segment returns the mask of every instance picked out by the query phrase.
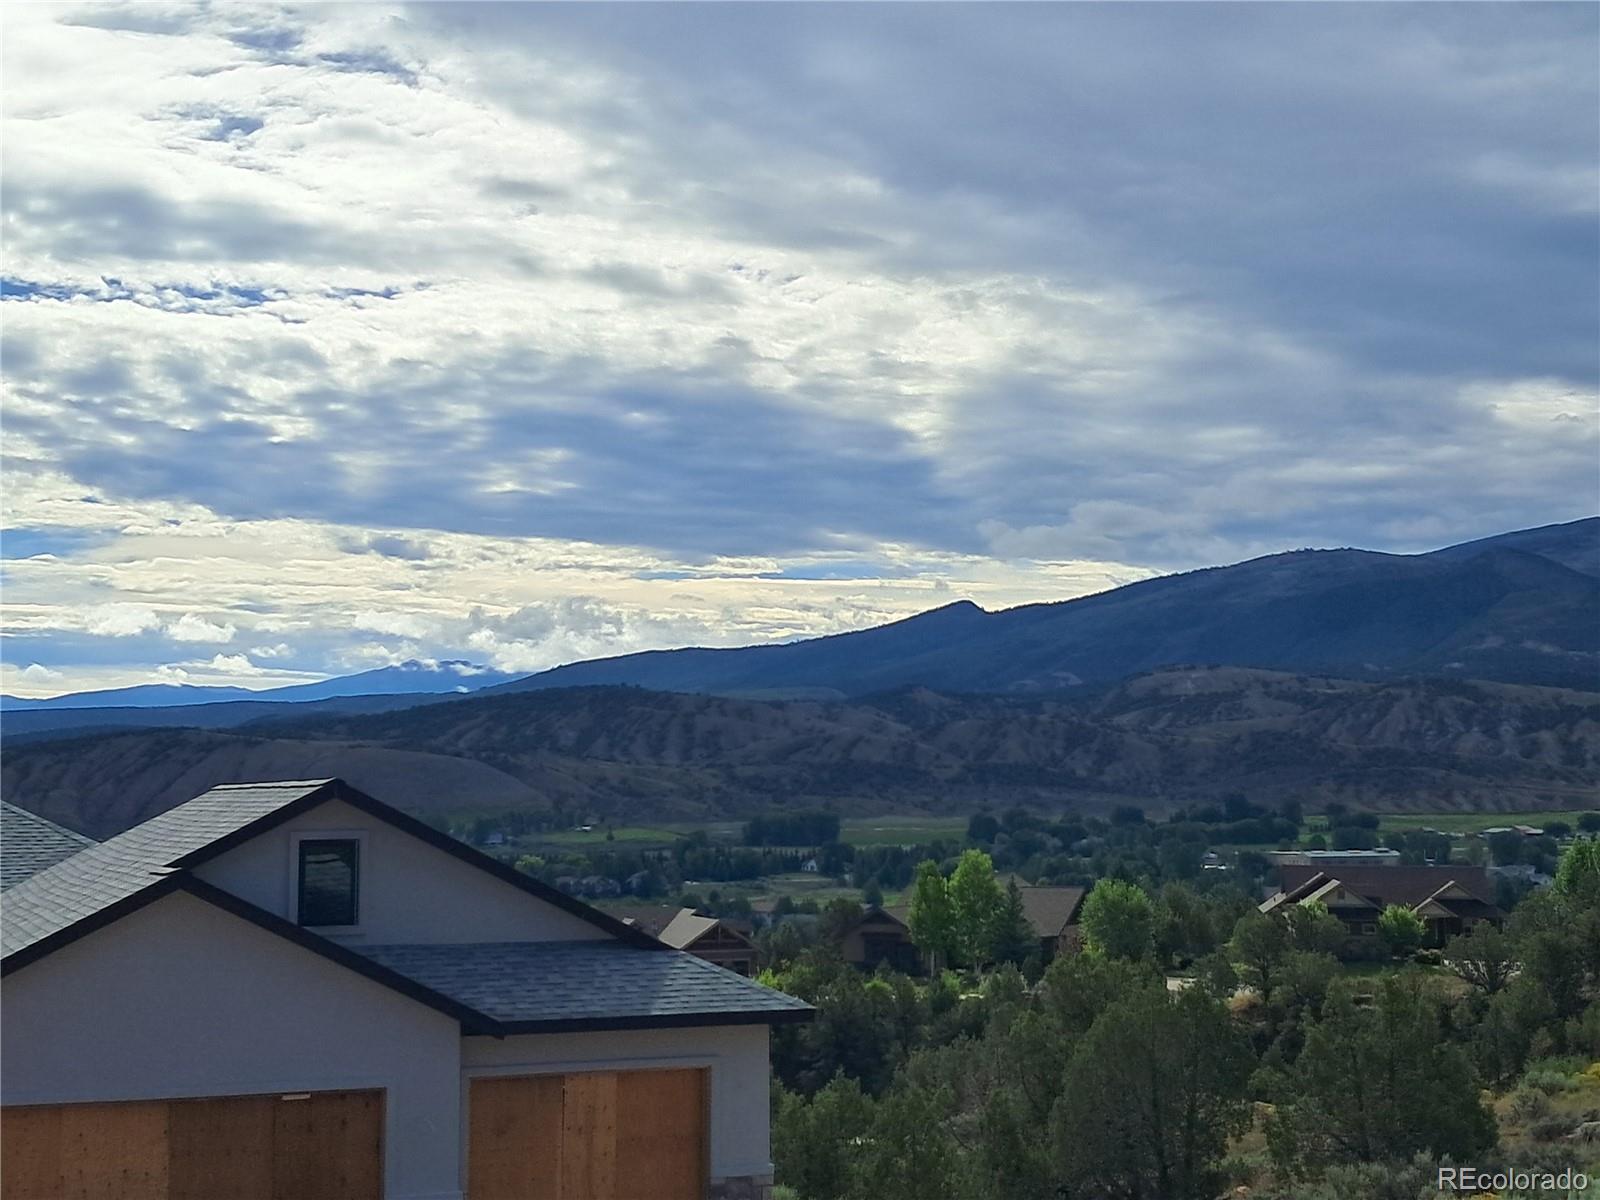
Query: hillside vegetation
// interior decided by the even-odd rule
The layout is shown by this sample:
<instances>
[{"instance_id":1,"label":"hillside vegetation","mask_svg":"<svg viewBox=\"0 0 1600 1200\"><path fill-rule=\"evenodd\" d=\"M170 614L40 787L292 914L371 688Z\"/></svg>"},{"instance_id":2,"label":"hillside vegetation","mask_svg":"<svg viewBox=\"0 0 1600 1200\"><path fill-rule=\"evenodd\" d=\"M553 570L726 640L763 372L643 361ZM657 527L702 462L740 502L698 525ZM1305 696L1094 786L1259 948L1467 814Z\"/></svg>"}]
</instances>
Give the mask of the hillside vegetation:
<instances>
[{"instance_id":1,"label":"hillside vegetation","mask_svg":"<svg viewBox=\"0 0 1600 1200\"><path fill-rule=\"evenodd\" d=\"M8 799L101 837L224 781L336 775L409 809L553 807L625 823L718 819L786 806L832 804L845 814L969 812L984 803L1095 811L1130 801L1151 810L1240 790L1262 804L1289 798L1411 813L1592 807L1600 782L1600 693L1481 682L1402 681L1371 683L1238 668L1183 667L1139 677L1092 696L1034 698L948 695L919 687L851 701L762 701L617 688L497 693L398 712L255 724L232 732L161 729L12 747L0 771Z\"/></svg>"}]
</instances>

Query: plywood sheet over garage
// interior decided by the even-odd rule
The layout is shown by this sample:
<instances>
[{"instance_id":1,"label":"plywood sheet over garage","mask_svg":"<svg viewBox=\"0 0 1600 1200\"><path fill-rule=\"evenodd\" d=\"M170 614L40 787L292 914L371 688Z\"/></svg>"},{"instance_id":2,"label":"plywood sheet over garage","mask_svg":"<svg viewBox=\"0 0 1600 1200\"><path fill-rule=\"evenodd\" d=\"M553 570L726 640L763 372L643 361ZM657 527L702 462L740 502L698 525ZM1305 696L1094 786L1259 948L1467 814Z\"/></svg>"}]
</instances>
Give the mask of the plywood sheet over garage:
<instances>
[{"instance_id":1,"label":"plywood sheet over garage","mask_svg":"<svg viewBox=\"0 0 1600 1200\"><path fill-rule=\"evenodd\" d=\"M114 1103L8 1107L0 1111L0 1200L382 1200L383 1093L359 1091Z\"/></svg>"},{"instance_id":2,"label":"plywood sheet over garage","mask_svg":"<svg viewBox=\"0 0 1600 1200\"><path fill-rule=\"evenodd\" d=\"M708 1072L702 1069L585 1072L563 1075L479 1077L469 1089L468 1200L689 1200L704 1200L708 1179Z\"/></svg>"}]
</instances>

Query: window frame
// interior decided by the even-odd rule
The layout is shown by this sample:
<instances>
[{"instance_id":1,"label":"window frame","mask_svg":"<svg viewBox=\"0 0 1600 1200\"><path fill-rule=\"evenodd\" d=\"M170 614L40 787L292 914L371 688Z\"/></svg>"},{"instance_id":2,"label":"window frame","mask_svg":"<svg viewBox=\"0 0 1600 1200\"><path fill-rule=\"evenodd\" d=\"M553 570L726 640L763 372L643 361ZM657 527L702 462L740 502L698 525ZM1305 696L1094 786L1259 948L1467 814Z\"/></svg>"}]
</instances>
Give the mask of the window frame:
<instances>
[{"instance_id":1,"label":"window frame","mask_svg":"<svg viewBox=\"0 0 1600 1200\"><path fill-rule=\"evenodd\" d=\"M362 830L306 830L290 834L288 870L289 880L288 908L292 922L305 929L324 934L359 934L364 932L368 870L367 855L368 834ZM304 843L321 841L356 842L355 893L355 924L311 925L302 921L300 911L301 889L301 848Z\"/></svg>"}]
</instances>

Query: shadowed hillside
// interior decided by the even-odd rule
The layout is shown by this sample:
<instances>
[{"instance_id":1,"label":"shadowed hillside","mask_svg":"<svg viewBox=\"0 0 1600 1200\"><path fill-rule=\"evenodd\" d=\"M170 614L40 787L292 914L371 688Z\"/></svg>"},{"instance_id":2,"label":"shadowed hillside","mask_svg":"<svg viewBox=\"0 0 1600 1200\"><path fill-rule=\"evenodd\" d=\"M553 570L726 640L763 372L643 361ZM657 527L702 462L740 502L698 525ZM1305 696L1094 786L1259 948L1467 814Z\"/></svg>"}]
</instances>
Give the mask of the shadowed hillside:
<instances>
[{"instance_id":1,"label":"shadowed hillside","mask_svg":"<svg viewBox=\"0 0 1600 1200\"><path fill-rule=\"evenodd\" d=\"M163 730L17 746L2 768L7 799L100 837L220 781L339 774L414 811L550 805L635 821L728 817L790 804L834 803L844 812L966 811L982 803L1096 809L1128 800L1151 809L1239 790L1263 802L1294 798L1409 811L1584 806L1600 787L1600 694L1492 683L1439 681L1372 683L1234 668L1177 668L1074 699L953 695L908 688L851 702L765 701L611 688L491 694L391 713L263 723L231 733Z\"/></svg>"},{"instance_id":2,"label":"shadowed hillside","mask_svg":"<svg viewBox=\"0 0 1600 1200\"><path fill-rule=\"evenodd\" d=\"M829 689L843 697L914 685L959 692L1043 693L1120 679L1173 664L1205 662L1374 679L1429 675L1591 688L1600 683L1600 579L1592 573L1600 556L1600 517L1518 532L1422 555L1400 556L1357 550L1305 550L1131 584L1095 596L988 613L966 600L883 627L777 646L649 652L564 666L490 691L619 683L680 692L740 693L794 689Z\"/></svg>"}]
</instances>

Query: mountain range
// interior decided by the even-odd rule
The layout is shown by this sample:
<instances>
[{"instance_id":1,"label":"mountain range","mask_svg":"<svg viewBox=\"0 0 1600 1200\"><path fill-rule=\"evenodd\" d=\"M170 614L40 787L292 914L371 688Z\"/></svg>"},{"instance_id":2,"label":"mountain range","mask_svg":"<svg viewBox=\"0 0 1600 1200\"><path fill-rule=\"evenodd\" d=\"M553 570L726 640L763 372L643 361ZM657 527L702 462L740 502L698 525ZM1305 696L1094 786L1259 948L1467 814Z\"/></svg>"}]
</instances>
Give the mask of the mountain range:
<instances>
[{"instance_id":1,"label":"mountain range","mask_svg":"<svg viewBox=\"0 0 1600 1200\"><path fill-rule=\"evenodd\" d=\"M656 651L566 665L502 686L500 691L619 683L677 692L856 696L911 685L956 692L1046 693L1115 680L1177 663L1226 664L1371 679L1432 675L1588 688L1600 683L1600 517L1511 533L1420 555L1396 555L1351 549L1294 551L1222 567L1150 579L1079 599L988 612L965 600L882 627L781 645Z\"/></svg>"},{"instance_id":2,"label":"mountain range","mask_svg":"<svg viewBox=\"0 0 1600 1200\"><path fill-rule=\"evenodd\" d=\"M222 781L340 774L406 807L469 809L550 807L632 821L726 817L799 803L831 803L857 811L962 810L984 803L1087 808L1132 800L1154 809L1240 790L1257 799L1331 800L1399 811L1584 807L1600 798L1600 517L1404 556L1353 550L1304 550L1134 584L1077 600L990 612L964 601L874 629L780 645L652 652L578 663L513 681L461 670L456 690L357 692L375 681L415 683L418 673L401 668L270 693L170 707L5 706L7 753L0 774L6 798L99 837Z\"/></svg>"},{"instance_id":3,"label":"mountain range","mask_svg":"<svg viewBox=\"0 0 1600 1200\"><path fill-rule=\"evenodd\" d=\"M194 706L232 702L295 703L361 696L390 695L460 694L509 681L520 677L459 660L436 661L409 660L402 663L311 683L256 690L239 687L160 683L76 693L38 699L0 695L0 704L7 712L97 708L157 708Z\"/></svg>"}]
</instances>

